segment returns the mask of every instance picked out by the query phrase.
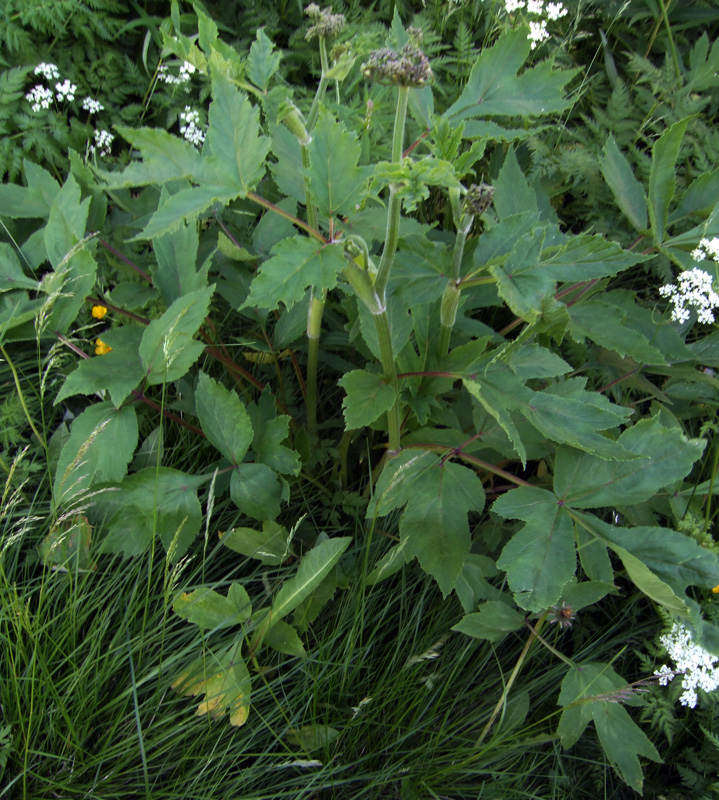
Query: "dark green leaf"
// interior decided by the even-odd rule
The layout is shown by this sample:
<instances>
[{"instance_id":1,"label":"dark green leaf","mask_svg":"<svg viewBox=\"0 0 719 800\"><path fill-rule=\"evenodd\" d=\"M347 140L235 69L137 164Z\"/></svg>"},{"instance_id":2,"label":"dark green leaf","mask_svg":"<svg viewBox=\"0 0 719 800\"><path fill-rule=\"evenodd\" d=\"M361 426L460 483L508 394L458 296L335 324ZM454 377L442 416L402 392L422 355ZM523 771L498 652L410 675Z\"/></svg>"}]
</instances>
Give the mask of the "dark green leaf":
<instances>
[{"instance_id":1,"label":"dark green leaf","mask_svg":"<svg viewBox=\"0 0 719 800\"><path fill-rule=\"evenodd\" d=\"M475 638L483 639L493 642L501 641L507 634L521 628L524 623L524 617L517 611L502 601L490 601L481 605L478 612L465 615L460 622L453 626L452 630L464 633Z\"/></svg>"},{"instance_id":2,"label":"dark green leaf","mask_svg":"<svg viewBox=\"0 0 719 800\"><path fill-rule=\"evenodd\" d=\"M494 186L495 191L492 200L500 220L525 212L538 212L536 195L529 185L519 166L513 147L510 147Z\"/></svg>"},{"instance_id":3,"label":"dark green leaf","mask_svg":"<svg viewBox=\"0 0 719 800\"><path fill-rule=\"evenodd\" d=\"M674 196L676 186L675 169L682 140L691 116L675 123L662 134L652 147L652 166L649 179L649 217L655 243L660 243L664 241L666 230L668 207Z\"/></svg>"},{"instance_id":4,"label":"dark green leaf","mask_svg":"<svg viewBox=\"0 0 719 800\"><path fill-rule=\"evenodd\" d=\"M636 230L640 232L646 231L648 226L647 213L647 198L641 183L634 177L631 167L625 156L620 152L613 137L610 135L605 145L600 161L601 170L604 177L613 193L618 206Z\"/></svg>"},{"instance_id":5,"label":"dark green leaf","mask_svg":"<svg viewBox=\"0 0 719 800\"><path fill-rule=\"evenodd\" d=\"M235 392L227 389L204 373L200 373L195 397L197 413L204 432L210 442L230 461L236 465L241 464L253 438L252 423L244 405Z\"/></svg>"},{"instance_id":6,"label":"dark green leaf","mask_svg":"<svg viewBox=\"0 0 719 800\"><path fill-rule=\"evenodd\" d=\"M176 300L159 319L152 321L144 331L139 350L145 372L147 383L151 385L173 381L184 376L203 351L204 345L192 338L205 319L214 290L213 286L191 292Z\"/></svg>"},{"instance_id":7,"label":"dark green leaf","mask_svg":"<svg viewBox=\"0 0 719 800\"><path fill-rule=\"evenodd\" d=\"M232 472L230 483L230 496L237 507L245 514L259 520L274 520L279 513L282 496L282 487L275 472L264 464L252 463L243 463Z\"/></svg>"},{"instance_id":8,"label":"dark green leaf","mask_svg":"<svg viewBox=\"0 0 719 800\"><path fill-rule=\"evenodd\" d=\"M360 370L354 370L345 374L337 383L345 389L346 395L343 401L343 410L347 429L351 430L363 427L371 424L383 414L391 409L397 398L396 389L386 383L383 375Z\"/></svg>"},{"instance_id":9,"label":"dark green leaf","mask_svg":"<svg viewBox=\"0 0 719 800\"><path fill-rule=\"evenodd\" d=\"M263 263L251 286L250 295L242 307L257 307L272 310L278 308L281 302L288 309L303 298L309 287L318 295L325 289L332 289L336 286L339 273L344 269L345 263L341 245L325 245L305 237L297 236L281 241L272 248L272 257Z\"/></svg>"},{"instance_id":10,"label":"dark green leaf","mask_svg":"<svg viewBox=\"0 0 719 800\"><path fill-rule=\"evenodd\" d=\"M263 28L259 28L256 33L256 38L250 48L248 59L248 76L254 85L266 93L271 78L278 69L282 54L274 51L274 44L265 34Z\"/></svg>"},{"instance_id":11,"label":"dark green leaf","mask_svg":"<svg viewBox=\"0 0 719 800\"><path fill-rule=\"evenodd\" d=\"M53 495L56 503L66 505L76 499L81 501L81 495L94 485L103 482L118 482L124 477L138 441L137 417L133 405L117 410L111 402L96 403L85 409L73 422L69 439L63 448L57 466L53 490Z\"/></svg>"},{"instance_id":12,"label":"dark green leaf","mask_svg":"<svg viewBox=\"0 0 719 800\"><path fill-rule=\"evenodd\" d=\"M153 283L157 288L166 304L169 305L184 294L207 287L207 270L209 264L198 272L196 267L199 239L195 223L187 225L182 225L173 233L155 237L153 241L153 249L157 264L152 270ZM168 196L163 188L161 204L167 201Z\"/></svg>"},{"instance_id":13,"label":"dark green leaf","mask_svg":"<svg viewBox=\"0 0 719 800\"><path fill-rule=\"evenodd\" d=\"M504 518L522 519L527 522L506 544L496 565L506 572L509 585L519 606L530 611L539 612L554 604L560 599L564 585L570 581L576 570L576 555L572 520L553 494L539 488L522 486L507 492L494 503L492 510Z\"/></svg>"}]
</instances>

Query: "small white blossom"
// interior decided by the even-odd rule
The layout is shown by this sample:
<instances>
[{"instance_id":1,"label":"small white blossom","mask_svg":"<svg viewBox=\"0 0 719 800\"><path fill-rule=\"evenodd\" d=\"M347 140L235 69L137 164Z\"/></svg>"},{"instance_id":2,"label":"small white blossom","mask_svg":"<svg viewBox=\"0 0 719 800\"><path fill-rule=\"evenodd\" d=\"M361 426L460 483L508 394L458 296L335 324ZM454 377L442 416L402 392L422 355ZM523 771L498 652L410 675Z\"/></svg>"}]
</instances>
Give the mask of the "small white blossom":
<instances>
[{"instance_id":1,"label":"small white blossom","mask_svg":"<svg viewBox=\"0 0 719 800\"><path fill-rule=\"evenodd\" d=\"M719 237L715 237L711 239L702 238L699 245L691 254L692 258L698 262L702 261L707 258L710 258L715 261L719 260Z\"/></svg>"},{"instance_id":2,"label":"small white blossom","mask_svg":"<svg viewBox=\"0 0 719 800\"><path fill-rule=\"evenodd\" d=\"M190 106L186 106L184 111L180 113L180 120L186 124L181 125L180 130L185 139L189 141L197 147L204 142L205 134L200 125L200 118L198 110L193 110Z\"/></svg>"},{"instance_id":3,"label":"small white blossom","mask_svg":"<svg viewBox=\"0 0 719 800\"><path fill-rule=\"evenodd\" d=\"M507 13L511 13L517 10L524 8L525 4L524 0L505 0L505 7Z\"/></svg>"},{"instance_id":4,"label":"small white blossom","mask_svg":"<svg viewBox=\"0 0 719 800\"><path fill-rule=\"evenodd\" d=\"M42 109L48 109L53 98L53 94L52 91L40 85L36 85L26 96L26 98L32 105L32 110L37 113Z\"/></svg>"},{"instance_id":5,"label":"small white blossom","mask_svg":"<svg viewBox=\"0 0 719 800\"><path fill-rule=\"evenodd\" d=\"M528 0L527 5L527 12L532 14L541 15L543 12L543 0Z\"/></svg>"},{"instance_id":6,"label":"small white blossom","mask_svg":"<svg viewBox=\"0 0 719 800\"><path fill-rule=\"evenodd\" d=\"M547 16L549 20L556 20L568 14L568 12L561 2L548 2L546 10Z\"/></svg>"},{"instance_id":7,"label":"small white blossom","mask_svg":"<svg viewBox=\"0 0 719 800\"><path fill-rule=\"evenodd\" d=\"M42 62L35 68L34 73L36 75L42 75L48 80L58 80L60 76L59 70L54 64Z\"/></svg>"},{"instance_id":8,"label":"small white blossom","mask_svg":"<svg viewBox=\"0 0 719 800\"><path fill-rule=\"evenodd\" d=\"M698 268L681 272L677 279L677 284L667 284L659 288L660 296L669 298L673 306L671 319L684 324L689 318L691 308L697 309L699 323L714 323L713 309L719 308L719 295L712 289L712 278L710 274Z\"/></svg>"},{"instance_id":9,"label":"small white blossom","mask_svg":"<svg viewBox=\"0 0 719 800\"><path fill-rule=\"evenodd\" d=\"M674 623L670 632L660 637L660 642L665 648L671 660L675 662L675 668L665 666L655 672L661 686L666 684L681 673L683 693L680 697L680 703L691 708L696 707L697 697L697 688L709 693L719 687L719 657L714 656L695 643L689 630L679 623Z\"/></svg>"},{"instance_id":10,"label":"small white blossom","mask_svg":"<svg viewBox=\"0 0 719 800\"><path fill-rule=\"evenodd\" d=\"M160 66L158 70L158 78L169 85L185 85L189 83L191 79L191 75L196 72L196 67L190 63L185 61L180 68L179 75L175 76L170 73L168 67L165 65Z\"/></svg>"},{"instance_id":11,"label":"small white blossom","mask_svg":"<svg viewBox=\"0 0 719 800\"><path fill-rule=\"evenodd\" d=\"M537 45L545 41L549 38L549 33L548 33L545 20L538 21L529 21L530 31L527 38L531 41L531 49L535 49Z\"/></svg>"},{"instance_id":12,"label":"small white blossom","mask_svg":"<svg viewBox=\"0 0 719 800\"><path fill-rule=\"evenodd\" d=\"M113 142L115 137L106 130L95 130L94 133L95 144L89 146L89 153L93 154L97 151L98 155L103 156L109 155L112 142Z\"/></svg>"},{"instance_id":13,"label":"small white blossom","mask_svg":"<svg viewBox=\"0 0 719 800\"><path fill-rule=\"evenodd\" d=\"M67 99L69 101L73 101L77 87L75 84L71 84L69 80L66 79L63 83L56 83L55 87L57 95L57 100Z\"/></svg>"},{"instance_id":14,"label":"small white blossom","mask_svg":"<svg viewBox=\"0 0 719 800\"><path fill-rule=\"evenodd\" d=\"M82 108L87 111L91 114L97 113L100 111L104 110L104 106L98 101L88 96L84 98L82 104Z\"/></svg>"}]
</instances>

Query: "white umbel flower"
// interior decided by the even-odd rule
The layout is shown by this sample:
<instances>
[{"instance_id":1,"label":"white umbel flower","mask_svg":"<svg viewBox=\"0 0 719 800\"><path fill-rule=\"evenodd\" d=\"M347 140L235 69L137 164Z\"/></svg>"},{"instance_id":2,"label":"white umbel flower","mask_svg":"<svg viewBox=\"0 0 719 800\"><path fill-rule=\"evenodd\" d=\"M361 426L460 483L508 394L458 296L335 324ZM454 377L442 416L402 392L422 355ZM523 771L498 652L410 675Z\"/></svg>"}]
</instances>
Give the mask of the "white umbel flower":
<instances>
[{"instance_id":1,"label":"white umbel flower","mask_svg":"<svg viewBox=\"0 0 719 800\"><path fill-rule=\"evenodd\" d=\"M660 642L665 648L670 658L676 665L672 668L664 665L654 673L659 679L660 685L666 685L678 675L682 676L683 693L680 697L680 703L691 708L695 708L697 701L697 688L707 693L719 688L719 657L713 655L700 646L694 643L691 633L687 628L679 623L674 623L670 632L660 637Z\"/></svg>"},{"instance_id":2,"label":"white umbel flower","mask_svg":"<svg viewBox=\"0 0 719 800\"><path fill-rule=\"evenodd\" d=\"M41 62L34 70L34 75L41 75L49 81L58 80L60 76L57 66L51 63Z\"/></svg>"},{"instance_id":3,"label":"white umbel flower","mask_svg":"<svg viewBox=\"0 0 719 800\"><path fill-rule=\"evenodd\" d=\"M84 98L82 104L82 108L92 114L98 113L100 111L104 110L104 106L98 101L88 96Z\"/></svg>"},{"instance_id":4,"label":"white umbel flower","mask_svg":"<svg viewBox=\"0 0 719 800\"><path fill-rule=\"evenodd\" d=\"M710 324L714 322L714 309L719 308L719 295L712 288L712 278L710 274L698 268L694 268L678 274L677 284L667 284L659 288L660 296L669 298L673 306L671 316L672 320L683 323L689 320L692 307L696 310L699 322Z\"/></svg>"},{"instance_id":5,"label":"white umbel flower","mask_svg":"<svg viewBox=\"0 0 719 800\"><path fill-rule=\"evenodd\" d=\"M36 113L43 109L48 109L53 99L53 95L52 91L40 85L36 85L26 96L26 98L32 105L32 110Z\"/></svg>"},{"instance_id":6,"label":"white umbel flower","mask_svg":"<svg viewBox=\"0 0 719 800\"><path fill-rule=\"evenodd\" d=\"M193 110L190 106L186 106L183 112L180 113L180 121L185 124L181 124L180 131L186 140L198 147L204 142L205 134L200 125L200 118L198 110Z\"/></svg>"}]
</instances>

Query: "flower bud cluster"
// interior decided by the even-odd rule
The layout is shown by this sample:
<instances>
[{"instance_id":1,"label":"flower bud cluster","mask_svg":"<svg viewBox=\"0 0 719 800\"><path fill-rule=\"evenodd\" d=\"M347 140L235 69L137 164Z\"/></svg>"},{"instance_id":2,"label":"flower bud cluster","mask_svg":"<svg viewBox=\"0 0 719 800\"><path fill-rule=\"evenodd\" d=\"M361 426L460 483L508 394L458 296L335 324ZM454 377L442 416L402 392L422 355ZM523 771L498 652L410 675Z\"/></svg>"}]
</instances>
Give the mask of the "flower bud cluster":
<instances>
[{"instance_id":1,"label":"flower bud cluster","mask_svg":"<svg viewBox=\"0 0 719 800\"><path fill-rule=\"evenodd\" d=\"M330 6L322 9L315 3L311 3L305 10L305 14L311 18L312 25L308 30L305 36L306 40L310 41L315 37L323 39L335 38L341 31L345 24L345 18L343 14L333 14Z\"/></svg>"},{"instance_id":2,"label":"flower bud cluster","mask_svg":"<svg viewBox=\"0 0 719 800\"><path fill-rule=\"evenodd\" d=\"M462 209L465 214L470 214L473 216L478 216L485 212L492 202L494 191L494 187L483 183L478 185L474 184L470 185L463 199L462 205Z\"/></svg>"},{"instance_id":3,"label":"flower bud cluster","mask_svg":"<svg viewBox=\"0 0 719 800\"><path fill-rule=\"evenodd\" d=\"M680 703L691 708L695 708L697 701L697 688L709 693L719 687L719 657L713 655L700 646L694 643L691 632L679 623L674 623L670 632L660 637L660 642L666 650L671 660L675 662L674 669L664 665L654 673L659 679L659 685L666 685L678 675L682 675L683 692L680 698Z\"/></svg>"},{"instance_id":4,"label":"flower bud cluster","mask_svg":"<svg viewBox=\"0 0 719 800\"><path fill-rule=\"evenodd\" d=\"M428 60L424 53L412 42L408 42L398 53L389 48L383 48L372 52L367 61L361 66L364 77L384 84L397 85L408 87L422 87L433 81L433 73Z\"/></svg>"}]
</instances>

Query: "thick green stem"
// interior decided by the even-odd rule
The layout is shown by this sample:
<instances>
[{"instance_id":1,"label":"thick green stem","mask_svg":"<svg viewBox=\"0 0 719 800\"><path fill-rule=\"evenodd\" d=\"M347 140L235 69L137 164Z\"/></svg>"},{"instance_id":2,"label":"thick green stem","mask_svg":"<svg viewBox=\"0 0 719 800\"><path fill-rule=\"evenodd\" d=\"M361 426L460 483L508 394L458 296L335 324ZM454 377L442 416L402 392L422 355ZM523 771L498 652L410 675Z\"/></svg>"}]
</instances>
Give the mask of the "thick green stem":
<instances>
[{"instance_id":1,"label":"thick green stem","mask_svg":"<svg viewBox=\"0 0 719 800\"><path fill-rule=\"evenodd\" d=\"M325 38L319 37L319 47L322 73L320 80L309 114L307 122L307 130L311 133L318 119L320 104L324 96L329 80L326 76L329 70L329 63L328 59Z\"/></svg>"},{"instance_id":2,"label":"thick green stem","mask_svg":"<svg viewBox=\"0 0 719 800\"><path fill-rule=\"evenodd\" d=\"M380 313L374 315L380 350L380 354L384 375L384 381L395 390L396 396L394 404L388 413L388 451L397 451L400 447L400 428L401 424L400 407L397 376L392 345L390 327L386 308Z\"/></svg>"},{"instance_id":3,"label":"thick green stem","mask_svg":"<svg viewBox=\"0 0 719 800\"><path fill-rule=\"evenodd\" d=\"M324 305L324 296L320 299L311 296L308 317L307 329L308 345L308 359L306 381L307 431L312 433L316 430L317 418L317 382L319 347L319 343Z\"/></svg>"},{"instance_id":4,"label":"thick green stem","mask_svg":"<svg viewBox=\"0 0 719 800\"><path fill-rule=\"evenodd\" d=\"M452 274L442 298L441 304L440 321L441 327L438 348L438 355L441 359L448 354L451 333L456 320L460 291L458 287L461 275L461 265L467 236L471 227L473 217L465 217L461 220L455 243L453 257Z\"/></svg>"},{"instance_id":5,"label":"thick green stem","mask_svg":"<svg viewBox=\"0 0 719 800\"><path fill-rule=\"evenodd\" d=\"M384 246L375 283L376 289L380 297L384 297L389 275L396 251L399 234L399 226L401 202L393 186L390 186L390 194L388 208L386 232ZM409 87L403 86L398 88L398 96L392 147L392 162L397 164L401 162L409 93Z\"/></svg>"}]
</instances>

